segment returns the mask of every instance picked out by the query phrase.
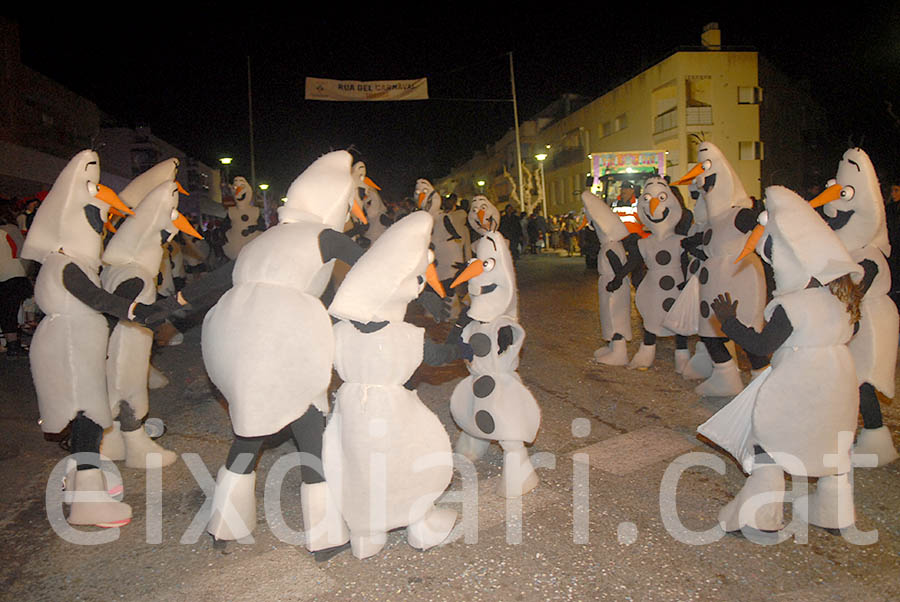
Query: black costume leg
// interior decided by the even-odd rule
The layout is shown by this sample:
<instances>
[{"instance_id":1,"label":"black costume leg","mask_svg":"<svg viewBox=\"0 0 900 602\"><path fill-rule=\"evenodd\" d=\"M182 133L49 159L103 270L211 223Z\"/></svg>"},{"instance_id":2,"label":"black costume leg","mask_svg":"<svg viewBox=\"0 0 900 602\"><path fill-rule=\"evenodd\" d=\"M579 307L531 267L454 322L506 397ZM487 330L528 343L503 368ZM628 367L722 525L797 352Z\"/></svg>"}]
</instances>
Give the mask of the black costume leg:
<instances>
[{"instance_id":1,"label":"black costume leg","mask_svg":"<svg viewBox=\"0 0 900 602\"><path fill-rule=\"evenodd\" d=\"M120 422L120 428L122 432L130 432L135 431L142 427L142 421L136 417L134 412L130 405L127 401L121 400L119 404L119 412L116 420Z\"/></svg>"},{"instance_id":2,"label":"black costume leg","mask_svg":"<svg viewBox=\"0 0 900 602\"><path fill-rule=\"evenodd\" d=\"M620 333L616 332L613 336L612 341L616 341L624 339L624 336Z\"/></svg>"},{"instance_id":3,"label":"black costume leg","mask_svg":"<svg viewBox=\"0 0 900 602\"><path fill-rule=\"evenodd\" d=\"M880 406L874 386L869 383L863 383L859 388L859 401L860 413L863 419L864 428L869 429L876 429L883 426L883 421Z\"/></svg>"},{"instance_id":4,"label":"black costume leg","mask_svg":"<svg viewBox=\"0 0 900 602\"><path fill-rule=\"evenodd\" d=\"M99 468L99 456L100 446L103 434L103 428L98 424L86 416L80 410L72 422L71 431L71 451L73 454L82 453L89 453L96 454L96 464L80 464L77 466L78 470L85 470Z\"/></svg>"},{"instance_id":5,"label":"black costume leg","mask_svg":"<svg viewBox=\"0 0 900 602\"><path fill-rule=\"evenodd\" d=\"M309 484L324 482L324 477L321 470L322 444L326 422L324 414L315 407L311 405L304 415L289 425L299 451L303 453L307 453L319 460L318 466L308 466L304 463L301 467L301 477L303 482Z\"/></svg>"},{"instance_id":6,"label":"black costume leg","mask_svg":"<svg viewBox=\"0 0 900 602\"><path fill-rule=\"evenodd\" d=\"M262 446L266 438L265 436L257 437L242 437L236 435L229 452L226 463L226 467L228 471L238 474L249 474L254 471L259 457Z\"/></svg>"},{"instance_id":7,"label":"black costume leg","mask_svg":"<svg viewBox=\"0 0 900 602\"><path fill-rule=\"evenodd\" d=\"M714 363L719 364L724 363L732 359L730 354L725 345L728 339L724 337L701 337L701 340L705 345Z\"/></svg>"},{"instance_id":8,"label":"black costume leg","mask_svg":"<svg viewBox=\"0 0 900 602\"><path fill-rule=\"evenodd\" d=\"M656 344L657 340L657 335L644 329L644 336L643 341L644 345L651 346Z\"/></svg>"},{"instance_id":9,"label":"black costume leg","mask_svg":"<svg viewBox=\"0 0 900 602\"><path fill-rule=\"evenodd\" d=\"M769 363L770 359L766 356L757 355L746 351L752 370L759 370L766 367Z\"/></svg>"},{"instance_id":10,"label":"black costume leg","mask_svg":"<svg viewBox=\"0 0 900 602\"><path fill-rule=\"evenodd\" d=\"M675 348L678 350L688 350L688 337L681 335L675 335Z\"/></svg>"}]
</instances>

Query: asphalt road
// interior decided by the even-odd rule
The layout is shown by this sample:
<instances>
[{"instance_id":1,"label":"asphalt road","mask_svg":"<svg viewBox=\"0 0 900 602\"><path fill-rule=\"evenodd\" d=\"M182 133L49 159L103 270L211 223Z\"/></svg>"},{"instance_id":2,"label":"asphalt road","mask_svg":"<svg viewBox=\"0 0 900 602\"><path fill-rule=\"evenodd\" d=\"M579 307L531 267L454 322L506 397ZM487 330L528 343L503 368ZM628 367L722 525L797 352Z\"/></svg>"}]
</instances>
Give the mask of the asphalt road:
<instances>
[{"instance_id":1,"label":"asphalt road","mask_svg":"<svg viewBox=\"0 0 900 602\"><path fill-rule=\"evenodd\" d=\"M855 470L856 533L840 536L791 520L791 538L771 546L717 530L716 514L739 490L745 478L732 458L697 439L695 429L728 400L697 398L691 384L673 373L673 341L661 339L655 365L645 372L601 366L591 361L593 350L601 345L596 308L596 274L585 270L583 259L545 255L524 257L518 264L521 322L527 332L519 372L542 406L542 427L530 452L539 466L540 486L517 502L509 503L495 493L502 461L498 445L472 466L460 466L440 504L460 510L462 517L450 542L422 553L408 546L404 530L392 532L382 553L360 562L347 551L319 564L298 543L300 520L298 471L286 474L277 508L265 481L282 466L276 462L296 449L287 437L276 438L263 454L257 471L258 525L252 544L232 543L220 552L203 531L204 488L224 461L232 436L225 402L209 384L200 358L200 326L187 328L183 345L155 350L154 361L170 378L170 386L151 392L151 415L165 420L167 431L159 442L181 454L178 463L163 470L160 484L139 470L119 466L135 519L121 530L99 532L116 540L96 545L71 544L51 529L45 497L58 498L58 484L48 477L66 452L42 435L27 361L0 357L0 481L0 598L13 600L584 600L588 599L639 600L900 600L900 462L881 468ZM421 368L416 376L420 398L441 418L453 441L458 432L449 415L449 395L466 370L461 364L435 369ZM885 421L897 440L900 408L885 405ZM429 325L429 334L438 339L448 327ZM788 490L804 486L796 479Z\"/></svg>"}]
</instances>

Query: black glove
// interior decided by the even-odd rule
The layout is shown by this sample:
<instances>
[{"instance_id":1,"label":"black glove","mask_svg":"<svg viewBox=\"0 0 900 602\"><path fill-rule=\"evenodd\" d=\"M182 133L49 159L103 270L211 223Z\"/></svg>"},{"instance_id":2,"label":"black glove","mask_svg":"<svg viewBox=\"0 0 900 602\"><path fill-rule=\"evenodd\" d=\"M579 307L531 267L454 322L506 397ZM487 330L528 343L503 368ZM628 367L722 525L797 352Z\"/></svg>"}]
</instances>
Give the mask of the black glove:
<instances>
[{"instance_id":1,"label":"black glove","mask_svg":"<svg viewBox=\"0 0 900 602\"><path fill-rule=\"evenodd\" d=\"M458 345L460 356L463 359L467 361L472 361L474 354L474 350L472 346L464 342L460 341Z\"/></svg>"},{"instance_id":2,"label":"black glove","mask_svg":"<svg viewBox=\"0 0 900 602\"><path fill-rule=\"evenodd\" d=\"M620 288L623 283L623 279L617 276L616 275L606 286L606 290L609 292L614 292Z\"/></svg>"},{"instance_id":3,"label":"black glove","mask_svg":"<svg viewBox=\"0 0 900 602\"><path fill-rule=\"evenodd\" d=\"M738 302L737 300L732 301L730 294L726 292L724 295L719 295L711 304L712 309L721 323L725 323L728 319L736 317Z\"/></svg>"},{"instance_id":4,"label":"black glove","mask_svg":"<svg viewBox=\"0 0 900 602\"><path fill-rule=\"evenodd\" d=\"M426 290L417 298L418 303L434 317L435 322L444 322L450 317L450 304L449 300L442 298L432 291Z\"/></svg>"},{"instance_id":5,"label":"black glove","mask_svg":"<svg viewBox=\"0 0 900 602\"><path fill-rule=\"evenodd\" d=\"M513 329L509 326L502 326L498 332L498 355L502 354L513 342Z\"/></svg>"},{"instance_id":6,"label":"black glove","mask_svg":"<svg viewBox=\"0 0 900 602\"><path fill-rule=\"evenodd\" d=\"M176 296L163 297L150 305L137 303L133 311L135 317L134 321L153 329L160 325L173 313L184 307L177 300Z\"/></svg>"}]
</instances>

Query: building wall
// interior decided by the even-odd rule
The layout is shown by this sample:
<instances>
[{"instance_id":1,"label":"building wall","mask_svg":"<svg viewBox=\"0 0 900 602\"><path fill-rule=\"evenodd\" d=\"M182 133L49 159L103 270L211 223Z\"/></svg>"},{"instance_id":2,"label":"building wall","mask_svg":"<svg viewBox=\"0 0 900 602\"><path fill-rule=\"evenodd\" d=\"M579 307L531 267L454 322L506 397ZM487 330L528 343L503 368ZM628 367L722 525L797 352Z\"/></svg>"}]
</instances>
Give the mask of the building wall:
<instances>
[{"instance_id":1,"label":"building wall","mask_svg":"<svg viewBox=\"0 0 900 602\"><path fill-rule=\"evenodd\" d=\"M667 172L674 180L684 174L696 160L696 146L701 139L718 145L732 163L749 194L760 197L760 159L741 158L741 142L747 154L760 148L759 104L739 104L739 89L752 99L754 89L758 87L757 53L753 52L698 51L677 53L593 101L586 106L546 127L536 135L535 146L550 145L549 156L545 164L547 184L548 209L552 214L581 209L580 195L590 168L589 153L658 149L667 151Z\"/></svg>"}]
</instances>

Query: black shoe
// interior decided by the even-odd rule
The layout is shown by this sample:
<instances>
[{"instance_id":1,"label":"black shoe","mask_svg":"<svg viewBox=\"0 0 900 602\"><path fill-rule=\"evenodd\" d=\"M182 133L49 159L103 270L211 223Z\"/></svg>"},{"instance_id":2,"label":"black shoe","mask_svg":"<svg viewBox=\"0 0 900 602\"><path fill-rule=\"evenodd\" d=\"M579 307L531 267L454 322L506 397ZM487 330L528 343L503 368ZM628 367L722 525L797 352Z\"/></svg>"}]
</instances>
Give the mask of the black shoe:
<instances>
[{"instance_id":1,"label":"black shoe","mask_svg":"<svg viewBox=\"0 0 900 602\"><path fill-rule=\"evenodd\" d=\"M6 346L7 354L7 358L24 358L28 356L28 350L24 348L18 340L15 341L7 342L7 348Z\"/></svg>"}]
</instances>

